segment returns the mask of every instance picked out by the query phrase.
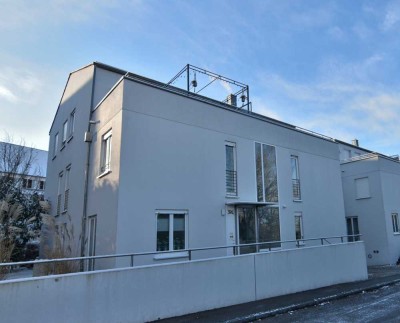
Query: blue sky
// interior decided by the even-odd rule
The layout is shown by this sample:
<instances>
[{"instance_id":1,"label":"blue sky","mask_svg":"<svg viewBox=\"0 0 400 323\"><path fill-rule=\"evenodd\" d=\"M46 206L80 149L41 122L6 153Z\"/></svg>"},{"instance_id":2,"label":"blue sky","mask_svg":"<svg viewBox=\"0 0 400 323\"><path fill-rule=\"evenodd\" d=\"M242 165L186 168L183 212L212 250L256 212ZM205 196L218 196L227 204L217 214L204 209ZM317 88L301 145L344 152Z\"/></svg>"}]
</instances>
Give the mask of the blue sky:
<instances>
[{"instance_id":1,"label":"blue sky","mask_svg":"<svg viewBox=\"0 0 400 323\"><path fill-rule=\"evenodd\" d=\"M400 0L376 1L343 0L215 1L99 0L95 1L67 0L0 0L0 139L7 133L13 136L14 140L25 139L26 144L47 150L48 132L69 72L93 61L99 61L159 80L167 82L187 63L211 70L249 85L254 111L345 141L358 138L363 147L390 155L400 153Z\"/></svg>"}]
</instances>

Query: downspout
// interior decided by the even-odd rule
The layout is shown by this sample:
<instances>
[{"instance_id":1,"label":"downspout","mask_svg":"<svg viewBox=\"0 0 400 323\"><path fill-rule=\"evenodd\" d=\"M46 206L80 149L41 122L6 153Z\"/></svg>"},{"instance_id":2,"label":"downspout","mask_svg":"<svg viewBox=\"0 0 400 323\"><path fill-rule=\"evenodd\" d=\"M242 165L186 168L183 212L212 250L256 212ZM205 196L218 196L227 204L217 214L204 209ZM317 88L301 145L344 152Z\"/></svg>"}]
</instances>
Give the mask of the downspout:
<instances>
[{"instance_id":1,"label":"downspout","mask_svg":"<svg viewBox=\"0 0 400 323\"><path fill-rule=\"evenodd\" d=\"M90 134L91 126L92 122L91 121L92 112L94 97L94 93L96 74L96 67L94 64L94 69L92 87L91 96L90 109L88 125L87 133L89 134L90 138L85 135L85 142L87 142L87 147L86 162L85 171L84 194L83 210L81 228L82 228L81 239L81 257L84 257L85 253L86 230L87 214L88 190L89 174L90 162L91 142L92 142ZM84 262L82 260L81 265L81 271L83 271Z\"/></svg>"}]
</instances>

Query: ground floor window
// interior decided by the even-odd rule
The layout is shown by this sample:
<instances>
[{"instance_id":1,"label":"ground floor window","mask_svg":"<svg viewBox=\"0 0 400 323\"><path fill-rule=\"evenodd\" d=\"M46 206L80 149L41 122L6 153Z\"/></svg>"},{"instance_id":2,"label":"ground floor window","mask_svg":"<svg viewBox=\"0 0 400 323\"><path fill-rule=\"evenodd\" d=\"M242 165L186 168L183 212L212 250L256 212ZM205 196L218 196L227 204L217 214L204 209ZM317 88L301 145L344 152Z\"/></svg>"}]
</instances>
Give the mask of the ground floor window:
<instances>
[{"instance_id":1,"label":"ground floor window","mask_svg":"<svg viewBox=\"0 0 400 323\"><path fill-rule=\"evenodd\" d=\"M399 233L399 228L398 217L398 213L392 213L392 220L393 232L395 233Z\"/></svg>"},{"instance_id":2,"label":"ground floor window","mask_svg":"<svg viewBox=\"0 0 400 323\"><path fill-rule=\"evenodd\" d=\"M358 217L347 217L346 220L348 238L349 243L350 242L359 241L360 239L360 237L355 235L359 235L360 231L359 233Z\"/></svg>"},{"instance_id":3,"label":"ground floor window","mask_svg":"<svg viewBox=\"0 0 400 323\"><path fill-rule=\"evenodd\" d=\"M88 229L88 257L95 256L96 238L97 217L96 215L92 215L94 216L90 216L88 220L89 224ZM95 259L89 259L88 266L88 270L94 270L95 263Z\"/></svg>"},{"instance_id":4,"label":"ground floor window","mask_svg":"<svg viewBox=\"0 0 400 323\"><path fill-rule=\"evenodd\" d=\"M264 206L266 207L239 207L237 213L239 237L239 244L246 244L266 242L280 241L280 232L279 211L279 207ZM248 246L240 247L240 254L256 252L261 250L280 247L280 242L275 243L268 243L255 246Z\"/></svg>"},{"instance_id":5,"label":"ground floor window","mask_svg":"<svg viewBox=\"0 0 400 323\"><path fill-rule=\"evenodd\" d=\"M187 248L187 211L160 211L156 213L157 217L157 251L165 251L182 250Z\"/></svg>"},{"instance_id":6,"label":"ground floor window","mask_svg":"<svg viewBox=\"0 0 400 323\"><path fill-rule=\"evenodd\" d=\"M303 228L303 224L302 213L300 212L296 212L295 215L295 234L296 240L299 240L304 239Z\"/></svg>"}]
</instances>

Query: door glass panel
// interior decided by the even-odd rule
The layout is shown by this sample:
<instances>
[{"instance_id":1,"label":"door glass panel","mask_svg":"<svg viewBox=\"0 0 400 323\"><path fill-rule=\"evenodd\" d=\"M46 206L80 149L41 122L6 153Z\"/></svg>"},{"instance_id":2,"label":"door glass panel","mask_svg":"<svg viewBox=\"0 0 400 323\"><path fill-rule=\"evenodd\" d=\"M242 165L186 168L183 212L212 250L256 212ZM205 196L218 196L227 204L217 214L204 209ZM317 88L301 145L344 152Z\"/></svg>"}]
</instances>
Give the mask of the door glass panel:
<instances>
[{"instance_id":1,"label":"door glass panel","mask_svg":"<svg viewBox=\"0 0 400 323\"><path fill-rule=\"evenodd\" d=\"M275 147L267 145L263 145L263 151L264 173L265 195L265 201L270 202L278 202L278 192L277 177L276 158Z\"/></svg>"},{"instance_id":2,"label":"door glass panel","mask_svg":"<svg viewBox=\"0 0 400 323\"><path fill-rule=\"evenodd\" d=\"M255 212L255 208L238 208L239 234L239 243L241 244L256 243L256 231ZM256 246L247 246L239 248L241 254L247 253L251 253L256 252Z\"/></svg>"},{"instance_id":3,"label":"door glass panel","mask_svg":"<svg viewBox=\"0 0 400 323\"><path fill-rule=\"evenodd\" d=\"M279 208L275 207L270 207L266 206L257 208L258 218L258 236L259 242L280 241L280 231L279 212ZM274 243L270 244L260 245L260 249L278 248L281 247L280 243Z\"/></svg>"},{"instance_id":4,"label":"door glass panel","mask_svg":"<svg viewBox=\"0 0 400 323\"><path fill-rule=\"evenodd\" d=\"M256 164L256 171L257 191L257 200L258 202L263 201L263 187L262 168L261 148L261 144L257 143L255 144Z\"/></svg>"}]
</instances>

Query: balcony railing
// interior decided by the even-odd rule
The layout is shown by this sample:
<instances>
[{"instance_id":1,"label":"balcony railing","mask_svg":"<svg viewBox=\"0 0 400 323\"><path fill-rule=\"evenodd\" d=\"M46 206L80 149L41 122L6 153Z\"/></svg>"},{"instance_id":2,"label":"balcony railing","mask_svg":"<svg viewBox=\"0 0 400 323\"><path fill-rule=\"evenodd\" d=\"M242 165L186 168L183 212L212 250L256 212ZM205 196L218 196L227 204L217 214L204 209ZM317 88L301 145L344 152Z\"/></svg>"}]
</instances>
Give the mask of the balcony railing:
<instances>
[{"instance_id":1,"label":"balcony railing","mask_svg":"<svg viewBox=\"0 0 400 323\"><path fill-rule=\"evenodd\" d=\"M58 194L57 198L57 202L56 215L60 215L61 211L61 205L62 195L60 194Z\"/></svg>"},{"instance_id":2,"label":"balcony railing","mask_svg":"<svg viewBox=\"0 0 400 323\"><path fill-rule=\"evenodd\" d=\"M298 179L292 179L292 183L293 199L296 200L300 200L301 198L300 180Z\"/></svg>"},{"instance_id":3,"label":"balcony railing","mask_svg":"<svg viewBox=\"0 0 400 323\"><path fill-rule=\"evenodd\" d=\"M69 193L69 189L67 189L65 190L64 203L64 211L67 211L68 209Z\"/></svg>"},{"instance_id":4,"label":"balcony railing","mask_svg":"<svg viewBox=\"0 0 400 323\"><path fill-rule=\"evenodd\" d=\"M230 195L237 195L237 173L236 171L226 170L226 193Z\"/></svg>"}]
</instances>

